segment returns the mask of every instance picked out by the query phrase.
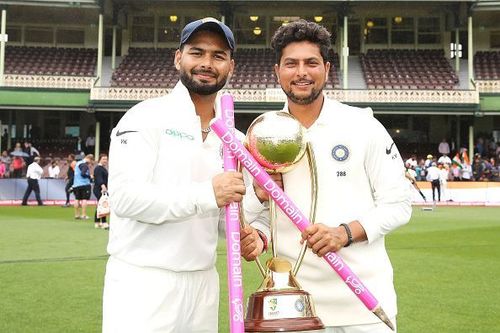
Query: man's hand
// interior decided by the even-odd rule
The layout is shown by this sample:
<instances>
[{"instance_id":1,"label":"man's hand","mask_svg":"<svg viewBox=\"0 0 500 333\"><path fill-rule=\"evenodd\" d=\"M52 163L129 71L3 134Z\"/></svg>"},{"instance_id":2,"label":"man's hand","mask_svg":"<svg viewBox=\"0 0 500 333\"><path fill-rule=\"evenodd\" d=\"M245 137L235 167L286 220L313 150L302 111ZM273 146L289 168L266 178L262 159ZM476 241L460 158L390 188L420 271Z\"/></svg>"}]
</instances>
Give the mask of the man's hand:
<instances>
[{"instance_id":1,"label":"man's hand","mask_svg":"<svg viewBox=\"0 0 500 333\"><path fill-rule=\"evenodd\" d=\"M308 247L312 249L313 253L317 254L319 257L323 257L327 252L335 252L339 250L347 244L348 238L346 231L343 226L335 227L329 227L323 224L319 223L307 227L302 233L301 245L306 241Z\"/></svg>"},{"instance_id":2,"label":"man's hand","mask_svg":"<svg viewBox=\"0 0 500 333\"><path fill-rule=\"evenodd\" d=\"M233 202L239 202L242 200L246 190L245 185L243 179L243 174L239 172L229 171L217 175L212 179L212 183L216 199L217 204L219 208L224 207L224 206Z\"/></svg>"},{"instance_id":3,"label":"man's hand","mask_svg":"<svg viewBox=\"0 0 500 333\"><path fill-rule=\"evenodd\" d=\"M246 224L245 227L240 229L240 237L241 255L248 261L253 261L261 254L263 250L264 244L258 233L256 229Z\"/></svg>"},{"instance_id":4,"label":"man's hand","mask_svg":"<svg viewBox=\"0 0 500 333\"><path fill-rule=\"evenodd\" d=\"M269 200L269 196L266 191L261 188L254 179L254 185L253 183L255 193L260 202L265 202ZM270 173L269 175L278 186L282 189L283 189L283 181L282 174L280 173Z\"/></svg>"}]
</instances>

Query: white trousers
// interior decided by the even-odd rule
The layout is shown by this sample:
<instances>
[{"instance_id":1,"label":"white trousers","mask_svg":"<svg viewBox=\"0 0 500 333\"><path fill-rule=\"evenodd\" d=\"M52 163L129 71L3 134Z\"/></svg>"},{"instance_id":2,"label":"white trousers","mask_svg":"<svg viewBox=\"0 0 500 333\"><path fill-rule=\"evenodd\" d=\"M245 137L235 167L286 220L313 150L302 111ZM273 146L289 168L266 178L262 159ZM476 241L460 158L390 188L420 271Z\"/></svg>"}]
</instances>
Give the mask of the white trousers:
<instances>
[{"instance_id":1,"label":"white trousers","mask_svg":"<svg viewBox=\"0 0 500 333\"><path fill-rule=\"evenodd\" d=\"M103 297L103 333L189 333L193 332L214 333L218 332L218 318L219 286L218 275L215 268L208 271L182 272L175 272L161 269L138 267L110 257L107 264Z\"/></svg>"},{"instance_id":2,"label":"white trousers","mask_svg":"<svg viewBox=\"0 0 500 333\"><path fill-rule=\"evenodd\" d=\"M371 324L357 325L338 327L327 327L323 333L397 333L397 328L393 331L384 323L380 322L380 323ZM397 327L396 322L396 318L391 318L391 321L394 326Z\"/></svg>"}]
</instances>

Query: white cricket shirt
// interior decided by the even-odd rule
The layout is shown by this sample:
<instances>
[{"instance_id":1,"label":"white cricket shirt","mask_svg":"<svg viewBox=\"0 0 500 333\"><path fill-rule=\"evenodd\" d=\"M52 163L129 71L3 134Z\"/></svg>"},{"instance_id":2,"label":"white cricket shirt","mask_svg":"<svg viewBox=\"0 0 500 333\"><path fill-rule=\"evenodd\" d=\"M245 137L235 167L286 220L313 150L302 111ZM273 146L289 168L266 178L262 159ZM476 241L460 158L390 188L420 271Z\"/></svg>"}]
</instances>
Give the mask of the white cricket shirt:
<instances>
[{"instance_id":1,"label":"white cricket shirt","mask_svg":"<svg viewBox=\"0 0 500 333\"><path fill-rule=\"evenodd\" d=\"M26 177L32 179L37 179L37 180L41 179L41 178L43 174L43 170L39 164L35 162L34 162L30 164L27 169Z\"/></svg>"},{"instance_id":2,"label":"white cricket shirt","mask_svg":"<svg viewBox=\"0 0 500 333\"><path fill-rule=\"evenodd\" d=\"M385 248L384 236L398 227L408 222L411 214L410 183L404 176L405 169L400 155L392 139L384 128L373 116L371 110L351 107L325 97L324 105L319 117L307 131L308 138L312 144L318 169L318 184L316 221L333 227L356 220L362 224L368 237L368 241L353 244L340 250L339 254L353 271L376 297L389 317L395 316L397 312L392 267ZM303 289L311 293L316 306L317 314L326 326L338 326L376 323L380 320L369 311L326 262L308 250L297 277ZM304 157L293 170L283 175L285 191L305 215L309 216L311 192L308 161ZM278 255L294 263L300 251L300 232L278 208L277 229ZM289 112L286 104L283 111Z\"/></svg>"},{"instance_id":3,"label":"white cricket shirt","mask_svg":"<svg viewBox=\"0 0 500 333\"><path fill-rule=\"evenodd\" d=\"M218 223L224 212L217 207L211 179L217 174L223 172L222 145L215 133L211 132L203 143L200 121L187 89L179 82L169 95L144 101L135 106L126 113L111 133L109 164L109 185L111 217L108 251L111 256L133 265L166 269L173 271L194 271L211 269L216 259L216 249L218 238Z\"/></svg>"}]
</instances>

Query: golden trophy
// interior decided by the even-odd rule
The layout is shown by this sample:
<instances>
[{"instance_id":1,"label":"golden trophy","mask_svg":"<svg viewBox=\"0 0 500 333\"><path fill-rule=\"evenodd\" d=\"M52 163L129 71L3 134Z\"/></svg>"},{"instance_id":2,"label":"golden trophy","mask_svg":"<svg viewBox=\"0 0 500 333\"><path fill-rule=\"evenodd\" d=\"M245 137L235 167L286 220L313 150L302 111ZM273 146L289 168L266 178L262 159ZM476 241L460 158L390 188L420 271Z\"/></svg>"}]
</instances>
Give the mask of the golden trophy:
<instances>
[{"instance_id":1,"label":"golden trophy","mask_svg":"<svg viewBox=\"0 0 500 333\"><path fill-rule=\"evenodd\" d=\"M267 261L265 268L256 260L264 279L257 291L249 297L245 319L245 331L250 332L278 332L319 330L324 328L322 322L316 315L313 302L310 294L302 289L295 277L305 254L306 244L304 243L294 268L290 262L277 256L276 205L271 198L269 201L270 211L272 258ZM317 175L315 161L312 149L305 139L305 129L293 116L285 112L266 112L255 119L248 129L245 144L250 153L268 172L288 172L307 153L311 174L311 197L310 222L315 220L317 188Z\"/></svg>"}]
</instances>

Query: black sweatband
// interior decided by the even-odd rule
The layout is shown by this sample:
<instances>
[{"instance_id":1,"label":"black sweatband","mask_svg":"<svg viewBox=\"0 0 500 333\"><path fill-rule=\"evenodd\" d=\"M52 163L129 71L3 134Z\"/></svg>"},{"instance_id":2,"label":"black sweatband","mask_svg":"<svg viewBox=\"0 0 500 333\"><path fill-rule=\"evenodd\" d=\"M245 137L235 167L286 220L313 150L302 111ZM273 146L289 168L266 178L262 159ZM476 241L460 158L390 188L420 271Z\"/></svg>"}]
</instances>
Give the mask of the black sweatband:
<instances>
[{"instance_id":1,"label":"black sweatband","mask_svg":"<svg viewBox=\"0 0 500 333\"><path fill-rule=\"evenodd\" d=\"M353 239L351 230L348 224L343 223L339 224L345 229L348 237L348 241L347 241L346 245L343 246L346 247L347 247L353 243Z\"/></svg>"}]
</instances>

